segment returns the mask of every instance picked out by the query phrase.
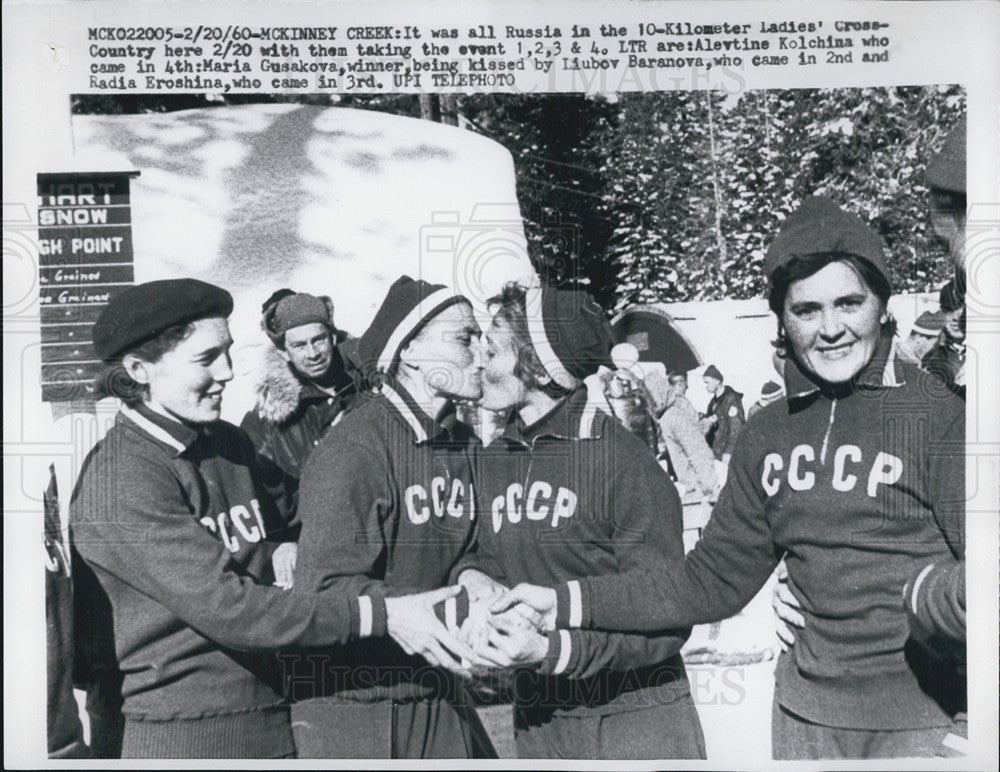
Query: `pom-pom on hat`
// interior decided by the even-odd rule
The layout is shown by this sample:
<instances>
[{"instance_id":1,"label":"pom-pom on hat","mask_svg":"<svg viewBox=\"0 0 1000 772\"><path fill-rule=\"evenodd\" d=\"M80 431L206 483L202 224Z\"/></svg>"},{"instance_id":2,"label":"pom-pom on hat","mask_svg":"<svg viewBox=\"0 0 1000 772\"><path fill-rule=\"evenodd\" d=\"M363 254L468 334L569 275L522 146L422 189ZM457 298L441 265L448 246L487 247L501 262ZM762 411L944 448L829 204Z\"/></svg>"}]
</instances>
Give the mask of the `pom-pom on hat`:
<instances>
[{"instance_id":1,"label":"pom-pom on hat","mask_svg":"<svg viewBox=\"0 0 1000 772\"><path fill-rule=\"evenodd\" d=\"M527 289L525 293L526 320L529 335L538 358L553 381L565 389L574 389L581 380L596 372L600 366L613 367L610 352L614 344L610 325L602 310L585 291L560 289L546 285Z\"/></svg>"},{"instance_id":2,"label":"pom-pom on hat","mask_svg":"<svg viewBox=\"0 0 1000 772\"><path fill-rule=\"evenodd\" d=\"M945 319L943 314L939 312L924 311L916 320L912 326L910 332L930 337L936 337L940 332L944 326Z\"/></svg>"},{"instance_id":3,"label":"pom-pom on hat","mask_svg":"<svg viewBox=\"0 0 1000 772\"><path fill-rule=\"evenodd\" d=\"M929 187L962 194L966 194L966 144L967 124L964 116L953 128L946 138L939 152L933 156L927 166L925 173L925 184Z\"/></svg>"},{"instance_id":4,"label":"pom-pom on hat","mask_svg":"<svg viewBox=\"0 0 1000 772\"><path fill-rule=\"evenodd\" d=\"M451 305L460 302L469 302L464 296L443 285L431 284L422 280L415 280L408 276L402 276L392 284L372 323L361 337L358 348L360 364L366 376L389 370L398 360L400 353L429 320Z\"/></svg>"},{"instance_id":5,"label":"pom-pom on hat","mask_svg":"<svg viewBox=\"0 0 1000 772\"><path fill-rule=\"evenodd\" d=\"M830 199L824 196L813 196L804 200L800 206L786 218L765 256L763 267L766 275L770 278L776 269L798 256L835 253L849 254L869 261L891 286L890 274L885 258L883 242L876 232L858 217L845 211Z\"/></svg>"},{"instance_id":6,"label":"pom-pom on hat","mask_svg":"<svg viewBox=\"0 0 1000 772\"><path fill-rule=\"evenodd\" d=\"M224 289L200 280L186 278L154 281L127 288L113 296L96 321L92 331L93 346L98 357L105 361L113 360L130 349L150 339L172 326L214 316L228 317L233 311L233 297Z\"/></svg>"}]
</instances>

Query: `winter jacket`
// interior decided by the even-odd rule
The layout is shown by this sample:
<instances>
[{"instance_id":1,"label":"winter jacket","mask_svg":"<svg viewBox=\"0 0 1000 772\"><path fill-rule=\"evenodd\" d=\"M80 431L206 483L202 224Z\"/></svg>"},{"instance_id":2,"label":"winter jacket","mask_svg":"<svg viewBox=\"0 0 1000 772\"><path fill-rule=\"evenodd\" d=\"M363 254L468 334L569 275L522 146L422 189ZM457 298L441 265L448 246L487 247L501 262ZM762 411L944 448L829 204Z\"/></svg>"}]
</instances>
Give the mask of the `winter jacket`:
<instances>
[{"instance_id":1,"label":"winter jacket","mask_svg":"<svg viewBox=\"0 0 1000 772\"><path fill-rule=\"evenodd\" d=\"M261 757L294 751L287 709L282 703L269 650L293 644L332 644L371 634L385 634L384 594L374 585L363 598L333 589L319 594L263 586L271 580L269 530L283 521L275 501L284 502L279 489L270 490L255 463L255 452L245 433L222 421L196 430L141 407L121 409L114 426L88 455L70 503L74 545L100 581L112 606L116 652L125 678L123 687L126 739L140 737L135 754L199 757Z\"/></svg>"},{"instance_id":2,"label":"winter jacket","mask_svg":"<svg viewBox=\"0 0 1000 772\"><path fill-rule=\"evenodd\" d=\"M964 555L964 406L960 400L930 383L931 376L908 364L891 361L887 339L851 384L819 387L796 366L786 367L788 398L765 407L745 428L737 443L727 482L701 540L682 565L666 566L661 572L585 579L572 593L566 585L558 586L558 622L602 629L655 629L667 624L694 624L726 618L741 609L761 587L784 554L791 588L804 609L805 623L789 653L781 657L775 674L777 703L805 719L828 726L864 729L907 729L949 725L952 716L965 708L965 681L913 647L901 598L904 586L923 565L958 558Z\"/></svg>"},{"instance_id":3,"label":"winter jacket","mask_svg":"<svg viewBox=\"0 0 1000 772\"><path fill-rule=\"evenodd\" d=\"M643 442L600 408L600 395L581 387L529 428L515 417L500 438L482 451L476 480L480 507L476 548L460 563L455 576L466 568L477 568L510 587L519 583L552 584L629 570L650 571L665 561L683 562L682 515L676 489ZM648 634L625 634L563 629L550 633L548 653L539 669L540 677L514 679L519 704L552 706L557 712L577 715L614 713L652 704L662 705L690 693L679 650L691 632L687 627Z\"/></svg>"},{"instance_id":4,"label":"winter jacket","mask_svg":"<svg viewBox=\"0 0 1000 772\"><path fill-rule=\"evenodd\" d=\"M389 379L378 393L364 393L344 418L328 431L306 463L300 491L299 512L302 526L296 570L296 587L346 586L363 593L370 584L384 582L389 595L402 595L447 586L450 571L473 539L472 453L478 441L470 429L449 414L440 421L431 420L400 385ZM298 659L303 665L293 669L294 699L324 696L363 701L387 699L406 701L442 697L450 687L450 680L441 671L431 670L422 658L407 655L389 638L340 647L331 652L312 652Z\"/></svg>"},{"instance_id":5,"label":"winter jacket","mask_svg":"<svg viewBox=\"0 0 1000 772\"><path fill-rule=\"evenodd\" d=\"M713 454L699 426L697 411L685 396L677 396L672 404L667 407L659 419L659 425L664 442L679 483L690 489L695 489L705 494L712 494L718 485Z\"/></svg>"},{"instance_id":6,"label":"winter jacket","mask_svg":"<svg viewBox=\"0 0 1000 772\"><path fill-rule=\"evenodd\" d=\"M260 454L275 464L295 482L299 479L306 458L319 441L325 431L339 419L357 394L354 383L344 367L339 350L335 349L333 367L338 376L333 383L336 393L332 396L312 383L299 377L273 346L268 352L265 364L266 372L258 387L255 407L247 413L240 426L250 437Z\"/></svg>"},{"instance_id":7,"label":"winter jacket","mask_svg":"<svg viewBox=\"0 0 1000 772\"><path fill-rule=\"evenodd\" d=\"M716 420L706 434L706 439L711 447L716 459L722 460L724 454L732 454L739 433L746 420L742 403L742 394L725 384L720 393L713 396L708 405L705 413L706 417L714 416Z\"/></svg>"}]
</instances>

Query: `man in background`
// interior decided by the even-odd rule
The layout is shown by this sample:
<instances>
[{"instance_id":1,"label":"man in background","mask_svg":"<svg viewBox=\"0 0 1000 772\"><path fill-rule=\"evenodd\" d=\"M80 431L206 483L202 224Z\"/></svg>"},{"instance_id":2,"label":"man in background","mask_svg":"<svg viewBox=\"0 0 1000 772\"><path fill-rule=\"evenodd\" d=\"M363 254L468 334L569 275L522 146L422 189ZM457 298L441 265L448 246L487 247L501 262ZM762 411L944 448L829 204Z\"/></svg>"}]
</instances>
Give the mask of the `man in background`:
<instances>
[{"instance_id":1,"label":"man in background","mask_svg":"<svg viewBox=\"0 0 1000 772\"><path fill-rule=\"evenodd\" d=\"M723 376L714 364L708 366L703 374L703 378L706 389L712 396L705 413L702 417L706 438L711 447L716 460L728 465L739 432L746 420L742 402L742 394L725 384Z\"/></svg>"},{"instance_id":2,"label":"man in background","mask_svg":"<svg viewBox=\"0 0 1000 772\"><path fill-rule=\"evenodd\" d=\"M295 492L306 459L326 430L340 419L357 394L338 344L347 337L334 324L331 298L279 289L263 304L261 326L273 345L267 352L263 380L258 384L256 405L244 417L241 427L251 438L259 455L261 467L286 477L288 486ZM286 541L275 554L274 564L277 584L288 587L293 583L299 525L293 508L287 527Z\"/></svg>"},{"instance_id":3,"label":"man in background","mask_svg":"<svg viewBox=\"0 0 1000 772\"><path fill-rule=\"evenodd\" d=\"M964 370L966 351L965 336L966 338L965 307L956 279L952 279L942 287L938 297L943 321L943 327L937 340L919 362L924 369L939 377L948 387L964 398L965 393L964 378Z\"/></svg>"},{"instance_id":4,"label":"man in background","mask_svg":"<svg viewBox=\"0 0 1000 772\"><path fill-rule=\"evenodd\" d=\"M691 493L698 498L708 498L716 493L718 486L713 453L700 429L698 413L685 395L687 384L686 374L673 372L668 378L669 386L665 402L665 408L658 420L664 445L677 479L678 489L683 500Z\"/></svg>"}]
</instances>

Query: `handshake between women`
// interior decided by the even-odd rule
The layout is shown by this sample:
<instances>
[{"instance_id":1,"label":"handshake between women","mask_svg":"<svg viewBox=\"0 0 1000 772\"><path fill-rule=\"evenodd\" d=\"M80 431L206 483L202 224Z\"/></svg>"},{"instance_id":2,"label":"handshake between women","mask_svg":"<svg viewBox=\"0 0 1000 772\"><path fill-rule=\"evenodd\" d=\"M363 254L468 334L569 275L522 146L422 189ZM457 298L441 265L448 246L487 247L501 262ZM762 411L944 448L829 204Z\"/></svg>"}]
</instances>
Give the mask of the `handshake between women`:
<instances>
[{"instance_id":1,"label":"handshake between women","mask_svg":"<svg viewBox=\"0 0 1000 772\"><path fill-rule=\"evenodd\" d=\"M386 599L388 634L409 654L419 654L431 664L463 676L482 675L490 671L534 665L542 661L548 651L547 632L555 628L555 591L547 588L521 584L511 590L478 570L468 569L461 574L457 585L417 595ZM468 612L460 621L451 609L457 608L458 595L464 590L468 597Z\"/></svg>"}]
</instances>

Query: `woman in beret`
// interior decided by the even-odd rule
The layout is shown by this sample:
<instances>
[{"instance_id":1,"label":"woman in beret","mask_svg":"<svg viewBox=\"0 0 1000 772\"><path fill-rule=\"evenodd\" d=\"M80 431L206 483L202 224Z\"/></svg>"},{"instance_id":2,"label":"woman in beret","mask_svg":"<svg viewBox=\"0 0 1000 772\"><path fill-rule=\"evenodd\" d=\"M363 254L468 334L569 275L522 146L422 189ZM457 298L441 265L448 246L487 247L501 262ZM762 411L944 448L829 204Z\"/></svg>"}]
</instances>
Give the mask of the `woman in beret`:
<instances>
[{"instance_id":1,"label":"woman in beret","mask_svg":"<svg viewBox=\"0 0 1000 772\"><path fill-rule=\"evenodd\" d=\"M116 651L124 677L124 756L134 758L263 758L295 755L288 706L282 702L280 677L268 652L289 645L327 645L387 634L425 656L442 644L461 655L472 653L434 618L432 604L454 592L450 590L387 599L377 583L369 583L363 596L338 588L317 592L274 588L271 557L280 537L281 509L286 503L279 480L270 486L256 466L254 449L244 432L220 419L223 390L233 376L229 351L232 344L227 319L234 305L227 291L201 281L182 279L147 283L121 291L103 311L93 329L94 350L110 366L106 383L124 402L115 424L87 456L71 500L71 524L75 548L92 569L111 603Z\"/></svg>"},{"instance_id":2,"label":"woman in beret","mask_svg":"<svg viewBox=\"0 0 1000 772\"><path fill-rule=\"evenodd\" d=\"M785 351L787 396L761 409L745 427L736 444L728 480L701 540L683 563L665 565L662 571L590 577L550 588L519 587L494 610L521 599L545 614L548 625L634 631L710 622L734 615L754 596L784 557L792 592L801 604L804 624L777 663L772 722L774 758L874 758L951 755L965 733L966 684L953 665L936 659L911 638L902 597L905 584L926 565L956 560L964 555L964 412L962 402L927 373L893 358L887 304L891 291L881 240L866 224L825 198L810 198L785 221L764 262L770 282L769 304L779 320L776 346Z\"/></svg>"}]
</instances>

